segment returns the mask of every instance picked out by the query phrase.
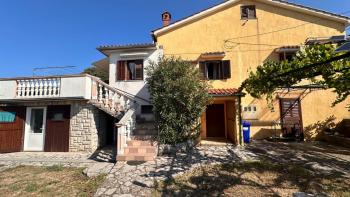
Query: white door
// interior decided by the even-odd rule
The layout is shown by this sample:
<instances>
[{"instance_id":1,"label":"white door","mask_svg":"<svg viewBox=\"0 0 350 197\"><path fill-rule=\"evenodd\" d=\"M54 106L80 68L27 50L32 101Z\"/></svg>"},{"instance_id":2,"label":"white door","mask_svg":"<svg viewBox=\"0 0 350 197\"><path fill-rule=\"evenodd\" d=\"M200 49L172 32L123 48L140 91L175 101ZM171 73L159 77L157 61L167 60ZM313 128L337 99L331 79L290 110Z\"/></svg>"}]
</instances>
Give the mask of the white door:
<instances>
[{"instance_id":1,"label":"white door","mask_svg":"<svg viewBox=\"0 0 350 197\"><path fill-rule=\"evenodd\" d=\"M25 134L24 147L24 151L43 151L44 149L45 130L46 116L46 108L44 107L29 107L27 108L26 119Z\"/></svg>"}]
</instances>

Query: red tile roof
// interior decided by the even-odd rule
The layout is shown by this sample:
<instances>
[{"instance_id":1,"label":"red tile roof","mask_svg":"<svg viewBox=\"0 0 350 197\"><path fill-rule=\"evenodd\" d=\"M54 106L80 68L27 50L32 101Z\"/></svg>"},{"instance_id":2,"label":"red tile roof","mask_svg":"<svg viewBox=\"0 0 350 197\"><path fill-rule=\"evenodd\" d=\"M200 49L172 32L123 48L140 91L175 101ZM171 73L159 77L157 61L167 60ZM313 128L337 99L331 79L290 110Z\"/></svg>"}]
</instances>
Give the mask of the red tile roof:
<instances>
[{"instance_id":1,"label":"red tile roof","mask_svg":"<svg viewBox=\"0 0 350 197\"><path fill-rule=\"evenodd\" d=\"M208 93L215 96L216 95L228 95L226 96L232 95L237 92L238 92L238 89L234 88L229 88L225 89L209 89Z\"/></svg>"}]
</instances>

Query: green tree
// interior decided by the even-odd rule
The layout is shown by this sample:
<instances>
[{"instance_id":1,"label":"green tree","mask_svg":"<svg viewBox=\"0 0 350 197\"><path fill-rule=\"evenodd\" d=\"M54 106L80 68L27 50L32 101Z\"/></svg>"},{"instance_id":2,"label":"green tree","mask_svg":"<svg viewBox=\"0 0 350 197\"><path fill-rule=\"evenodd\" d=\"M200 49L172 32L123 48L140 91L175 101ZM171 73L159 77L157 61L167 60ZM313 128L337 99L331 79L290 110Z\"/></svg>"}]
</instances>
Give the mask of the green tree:
<instances>
[{"instance_id":1,"label":"green tree","mask_svg":"<svg viewBox=\"0 0 350 197\"><path fill-rule=\"evenodd\" d=\"M273 92L278 88L285 87L290 87L301 82L303 80L310 80L311 83L321 85L325 88L331 88L337 95L337 97L333 104L334 105L343 101L350 95L350 53L340 54L335 53L336 46L331 44L323 44L321 45L312 45L306 46L300 50L292 60L279 62L269 61L258 66L256 72L250 72L249 77L242 83L241 88L246 90L252 97L259 98L266 96L267 100L271 101Z\"/></svg>"},{"instance_id":2,"label":"green tree","mask_svg":"<svg viewBox=\"0 0 350 197\"><path fill-rule=\"evenodd\" d=\"M153 63L147 68L147 80L151 97L151 101L154 107L153 109L155 116L156 125L159 130L160 143L169 144L174 144L186 141L186 140L195 138L199 135L200 127L199 120L211 98L208 92L209 86L207 82L203 80L201 80L198 68L194 65L179 58L162 58L157 64Z\"/></svg>"},{"instance_id":3,"label":"green tree","mask_svg":"<svg viewBox=\"0 0 350 197\"><path fill-rule=\"evenodd\" d=\"M109 82L109 75L108 71L103 69L96 66L90 66L92 67L86 68L83 72L83 73L92 75L93 76L99 77L101 80L108 84Z\"/></svg>"}]
</instances>

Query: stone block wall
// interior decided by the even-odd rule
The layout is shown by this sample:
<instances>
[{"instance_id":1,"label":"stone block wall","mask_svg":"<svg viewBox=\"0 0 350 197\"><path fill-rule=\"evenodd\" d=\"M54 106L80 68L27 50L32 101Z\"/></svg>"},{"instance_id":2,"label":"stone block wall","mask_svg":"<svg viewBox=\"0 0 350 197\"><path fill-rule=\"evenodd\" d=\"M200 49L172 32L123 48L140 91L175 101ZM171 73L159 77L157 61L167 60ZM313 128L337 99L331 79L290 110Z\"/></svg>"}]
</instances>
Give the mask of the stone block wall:
<instances>
[{"instance_id":1,"label":"stone block wall","mask_svg":"<svg viewBox=\"0 0 350 197\"><path fill-rule=\"evenodd\" d=\"M98 147L102 145L106 134L106 114L94 106L85 102L72 103L71 108L70 135L69 152L94 152Z\"/></svg>"}]
</instances>

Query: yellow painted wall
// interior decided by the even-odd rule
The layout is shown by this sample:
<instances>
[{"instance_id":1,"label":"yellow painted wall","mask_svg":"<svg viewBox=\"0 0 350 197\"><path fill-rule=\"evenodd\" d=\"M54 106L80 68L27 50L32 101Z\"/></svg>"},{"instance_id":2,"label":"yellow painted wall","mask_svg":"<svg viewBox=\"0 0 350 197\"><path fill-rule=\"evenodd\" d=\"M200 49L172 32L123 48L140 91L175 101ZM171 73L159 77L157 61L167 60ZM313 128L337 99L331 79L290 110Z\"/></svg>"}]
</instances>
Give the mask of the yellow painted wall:
<instances>
[{"instance_id":1,"label":"yellow painted wall","mask_svg":"<svg viewBox=\"0 0 350 197\"><path fill-rule=\"evenodd\" d=\"M242 81L248 77L249 71L254 71L258 65L267 60L279 57L273 49L288 45L299 45L305 42L306 39L312 37L325 37L344 34L345 24L314 16L273 6L252 0L242 0L236 4L205 17L157 36L157 44L162 45L166 56L180 56L184 59L189 60L198 60L201 53L210 52L224 51L225 55L224 59L229 59L231 63L231 78L226 80L216 80L210 82L214 88L237 88L241 85ZM318 91L308 95L302 102L303 120L305 126L321 121L327 116L334 114L339 119L349 116L349 112L344 107L346 103L350 103L349 99L332 109L330 105L335 95L329 91ZM258 103L258 111L265 113L261 120L271 121L279 118L279 107L275 106L275 112L271 113L267 108L266 101L256 100L248 95L242 99L242 105L245 106L254 102ZM256 6L257 18L246 21L240 19L240 6L244 4L247 5L253 4ZM254 35L297 26L288 30L257 36L247 37L245 36ZM253 136L263 129L270 128L265 126L257 126L252 128ZM259 45L254 45L230 43L228 48L224 41L231 38L231 42L261 44ZM260 132L259 136L265 136Z\"/></svg>"}]
</instances>

